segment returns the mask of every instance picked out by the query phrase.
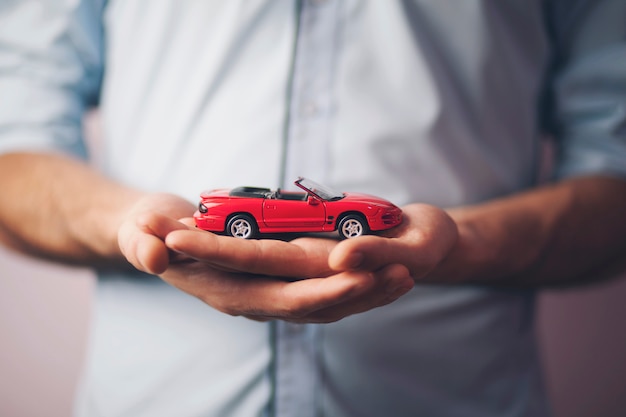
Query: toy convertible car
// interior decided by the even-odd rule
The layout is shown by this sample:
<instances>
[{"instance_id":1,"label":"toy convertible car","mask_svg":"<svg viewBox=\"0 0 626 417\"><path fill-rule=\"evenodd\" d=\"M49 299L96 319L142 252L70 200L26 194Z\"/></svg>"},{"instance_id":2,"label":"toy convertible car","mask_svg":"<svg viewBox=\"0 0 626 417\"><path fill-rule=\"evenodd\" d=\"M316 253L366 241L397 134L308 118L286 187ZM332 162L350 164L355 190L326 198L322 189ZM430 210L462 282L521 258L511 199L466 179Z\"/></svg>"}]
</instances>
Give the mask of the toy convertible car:
<instances>
[{"instance_id":1,"label":"toy convertible car","mask_svg":"<svg viewBox=\"0 0 626 417\"><path fill-rule=\"evenodd\" d=\"M263 233L308 232L327 232L337 230L342 238L353 238L372 231L382 231L393 227L401 223L401 209L386 200L369 195L353 193L338 193L305 178L298 178L294 183L304 192L284 191L253 187L240 187L232 189L220 189L202 193L198 209L194 215L197 227L204 230L221 233L244 239L254 238Z\"/></svg>"}]
</instances>

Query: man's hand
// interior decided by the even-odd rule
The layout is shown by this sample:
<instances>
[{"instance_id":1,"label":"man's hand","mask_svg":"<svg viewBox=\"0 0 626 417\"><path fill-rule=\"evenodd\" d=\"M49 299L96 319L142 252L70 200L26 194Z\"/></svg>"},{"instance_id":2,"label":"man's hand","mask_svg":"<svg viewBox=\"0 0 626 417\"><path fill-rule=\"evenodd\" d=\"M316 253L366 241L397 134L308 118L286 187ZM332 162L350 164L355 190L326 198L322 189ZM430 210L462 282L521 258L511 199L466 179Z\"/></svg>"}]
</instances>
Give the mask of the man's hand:
<instances>
[{"instance_id":1,"label":"man's hand","mask_svg":"<svg viewBox=\"0 0 626 417\"><path fill-rule=\"evenodd\" d=\"M191 215L195 208L191 203L175 195L169 194L147 194L136 201L128 211L118 231L118 245L123 255L129 263L139 270L157 275L165 271L170 266L171 254L164 242L164 236L169 232L180 229L186 230L187 226L177 220Z\"/></svg>"},{"instance_id":2,"label":"man's hand","mask_svg":"<svg viewBox=\"0 0 626 417\"><path fill-rule=\"evenodd\" d=\"M407 207L402 225L388 232L387 236L369 236L338 242L335 238L301 237L288 242L279 240L242 240L198 230L190 218L177 220L176 215L189 215L193 208L190 203L170 195L155 195L140 201L121 228L119 235L120 246L127 259L138 269L158 275L168 283L200 299L222 312L258 320L280 319L293 322L330 322L393 302L412 288L416 279L422 277L443 259L455 242L456 230L454 223L443 211L430 206L418 205Z\"/></svg>"},{"instance_id":3,"label":"man's hand","mask_svg":"<svg viewBox=\"0 0 626 417\"><path fill-rule=\"evenodd\" d=\"M274 240L241 240L200 231L187 230L170 233L166 239L167 246L191 258L191 262L172 265L161 275L164 280L199 298L222 312L233 315L241 315L258 320L280 319L293 322L333 322L352 314L369 310L394 301L413 287L413 282L406 268L401 265L388 265L373 271L332 271L328 265L328 255L337 242L331 239L317 238L302 238L289 242Z\"/></svg>"},{"instance_id":4,"label":"man's hand","mask_svg":"<svg viewBox=\"0 0 626 417\"><path fill-rule=\"evenodd\" d=\"M165 281L197 297L221 311L233 315L240 315L259 320L279 319L295 322L330 322L393 302L412 288L416 279L421 278L444 258L456 241L456 225L442 210L430 206L415 205L407 208L402 226L388 232L388 236L369 236L338 242L333 239L306 237L287 242L276 240L241 240L183 227L178 223L169 223L163 218L154 217L150 229L166 243L167 247L186 260L172 263L160 275Z\"/></svg>"},{"instance_id":5,"label":"man's hand","mask_svg":"<svg viewBox=\"0 0 626 417\"><path fill-rule=\"evenodd\" d=\"M422 204L411 204L403 208L403 222L397 227L385 232L380 236L371 235L343 241L330 254L329 262L332 270L375 270L391 264L400 264L409 269L410 274L416 282L421 282L446 259L456 246L458 238L457 225L446 212L436 207Z\"/></svg>"}]
</instances>

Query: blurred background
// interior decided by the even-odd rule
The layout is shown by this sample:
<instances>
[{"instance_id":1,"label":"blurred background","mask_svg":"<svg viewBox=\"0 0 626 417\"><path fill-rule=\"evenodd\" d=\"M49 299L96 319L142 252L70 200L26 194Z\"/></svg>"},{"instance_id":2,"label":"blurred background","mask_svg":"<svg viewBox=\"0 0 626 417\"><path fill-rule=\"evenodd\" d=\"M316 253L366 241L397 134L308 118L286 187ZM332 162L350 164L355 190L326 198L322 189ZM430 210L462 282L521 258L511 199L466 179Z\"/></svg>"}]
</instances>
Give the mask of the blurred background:
<instances>
[{"instance_id":1,"label":"blurred background","mask_svg":"<svg viewBox=\"0 0 626 417\"><path fill-rule=\"evenodd\" d=\"M15 254L0 247L0 417L66 417L71 415L72 401L85 351L90 311L91 293L94 278L90 271L56 265ZM546 372L546 378L556 417L623 417L626 413L626 302L626 279L622 278L595 286L555 292L545 292L540 297L538 312L538 329Z\"/></svg>"}]
</instances>

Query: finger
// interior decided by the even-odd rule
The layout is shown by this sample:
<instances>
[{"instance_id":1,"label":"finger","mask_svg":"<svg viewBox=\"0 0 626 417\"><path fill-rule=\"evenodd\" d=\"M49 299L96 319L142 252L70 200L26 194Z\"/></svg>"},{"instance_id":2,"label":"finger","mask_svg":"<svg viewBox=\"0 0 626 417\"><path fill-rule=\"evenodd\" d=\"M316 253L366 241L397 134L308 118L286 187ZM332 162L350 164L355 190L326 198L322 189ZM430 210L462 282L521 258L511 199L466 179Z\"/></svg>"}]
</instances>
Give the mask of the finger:
<instances>
[{"instance_id":1,"label":"finger","mask_svg":"<svg viewBox=\"0 0 626 417\"><path fill-rule=\"evenodd\" d=\"M142 213L135 218L127 221L121 226L118 236L119 245L120 249L128 261L138 269L149 273L158 274L163 272L167 267L169 263L170 254L162 239L171 231L187 227L182 224L166 216L156 213Z\"/></svg>"},{"instance_id":2,"label":"finger","mask_svg":"<svg viewBox=\"0 0 626 417\"><path fill-rule=\"evenodd\" d=\"M257 313L253 315L247 314L248 318L260 321L266 321L270 319L287 321L295 323L325 323L334 322L353 314L364 312L393 302L413 288L414 282L405 267L401 265L392 265L374 273L364 272L348 272L340 274L361 282L359 288L351 290L348 296L337 302L325 307L318 303L315 307L304 311L301 306L297 308L290 305L286 311L278 311L270 316L271 312ZM325 279L327 280L334 279L335 277ZM299 305L298 300L293 301Z\"/></svg>"},{"instance_id":3,"label":"finger","mask_svg":"<svg viewBox=\"0 0 626 417\"><path fill-rule=\"evenodd\" d=\"M143 271L157 275L164 272L171 262L184 262L189 259L184 256L171 252L165 245L164 240L167 235L173 231L178 230L187 230L188 226L183 223L168 216L154 212L146 212L137 217L136 222L138 229L144 233L137 254L139 262L144 266Z\"/></svg>"},{"instance_id":4,"label":"finger","mask_svg":"<svg viewBox=\"0 0 626 417\"><path fill-rule=\"evenodd\" d=\"M135 254L137 262L141 267L140 269L145 272L157 275L165 271L169 264L169 252L163 241L153 235L147 234L143 234L138 237L136 250Z\"/></svg>"},{"instance_id":5,"label":"finger","mask_svg":"<svg viewBox=\"0 0 626 417\"><path fill-rule=\"evenodd\" d=\"M202 262L206 262L227 270L266 275L288 277L300 277L325 276L330 274L330 269L328 265L328 254L336 244L335 240L306 238L288 242L277 240L245 240L224 236L220 236L203 231L195 230L177 230L167 235L165 242L168 247L176 252L183 253Z\"/></svg>"},{"instance_id":6,"label":"finger","mask_svg":"<svg viewBox=\"0 0 626 417\"><path fill-rule=\"evenodd\" d=\"M243 317L244 317L251 320L259 322L263 322L263 323L274 320L274 318L265 316L257 316L243 315Z\"/></svg>"},{"instance_id":7,"label":"finger","mask_svg":"<svg viewBox=\"0 0 626 417\"><path fill-rule=\"evenodd\" d=\"M185 217L178 220L179 222L184 224L190 229L194 229L195 227L195 220L191 217Z\"/></svg>"},{"instance_id":8,"label":"finger","mask_svg":"<svg viewBox=\"0 0 626 417\"><path fill-rule=\"evenodd\" d=\"M263 276L227 273L220 271L208 271L205 265L197 262L193 267L172 265L162 276L164 280L188 293L193 295L220 311L235 316L240 315L265 319L271 318L290 319L298 319L303 318L315 311L343 302L352 297L357 297L368 290L373 284L372 274L341 273L328 278L315 278L293 282L287 282Z\"/></svg>"},{"instance_id":9,"label":"finger","mask_svg":"<svg viewBox=\"0 0 626 417\"><path fill-rule=\"evenodd\" d=\"M182 222L162 214L154 212L146 212L137 216L136 223L137 227L142 231L153 235L163 240L165 239L168 234L176 230L188 230L189 228L186 224Z\"/></svg>"},{"instance_id":10,"label":"finger","mask_svg":"<svg viewBox=\"0 0 626 417\"><path fill-rule=\"evenodd\" d=\"M167 267L168 261L168 250L160 239L150 234L141 231L135 227L127 227L128 231L121 233L119 239L119 246L126 259L136 268L142 271L150 273L160 273Z\"/></svg>"},{"instance_id":11,"label":"finger","mask_svg":"<svg viewBox=\"0 0 626 417\"><path fill-rule=\"evenodd\" d=\"M329 255L329 266L335 270L376 270L390 264L415 265L420 263L420 258L426 254L418 249L424 244L417 238L408 243L405 239L391 238L387 238L376 236L364 236L356 239L351 239L340 242Z\"/></svg>"},{"instance_id":12,"label":"finger","mask_svg":"<svg viewBox=\"0 0 626 417\"><path fill-rule=\"evenodd\" d=\"M349 316L371 310L392 303L410 291L414 286L414 281L411 277L407 268L401 265L390 265L374 273L374 280L377 284L372 286L369 290L361 294L337 304L323 309L318 310L305 317L289 321L301 323L328 323L337 321Z\"/></svg>"}]
</instances>

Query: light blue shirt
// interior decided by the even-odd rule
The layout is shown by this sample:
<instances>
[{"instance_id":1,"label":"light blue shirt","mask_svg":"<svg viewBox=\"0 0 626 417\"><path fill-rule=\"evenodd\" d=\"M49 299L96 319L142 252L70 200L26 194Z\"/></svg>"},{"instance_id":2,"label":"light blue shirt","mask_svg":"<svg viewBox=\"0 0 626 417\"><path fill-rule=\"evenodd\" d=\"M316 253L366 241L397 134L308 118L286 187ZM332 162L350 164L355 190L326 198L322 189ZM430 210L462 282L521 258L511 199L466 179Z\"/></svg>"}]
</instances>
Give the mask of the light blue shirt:
<instances>
[{"instance_id":1,"label":"light blue shirt","mask_svg":"<svg viewBox=\"0 0 626 417\"><path fill-rule=\"evenodd\" d=\"M56 150L88 158L80 127L83 110L100 99L104 139L99 168L112 178L143 189L175 192L195 202L203 189L244 185L284 186L301 174L340 190L372 193L402 204L418 201L446 207L479 202L536 185L542 127L549 127L558 144L555 178L592 174L626 176L626 1L457 0L387 1L364 0L246 1L141 0L81 1L25 1L7 3L0 8L0 149ZM549 415L541 380L533 331L533 292L470 287L419 286L394 304L326 325L263 324L224 315L153 277L100 273L90 348L77 405L78 416L323 416L338 417L419 416L512 417Z\"/></svg>"}]
</instances>

